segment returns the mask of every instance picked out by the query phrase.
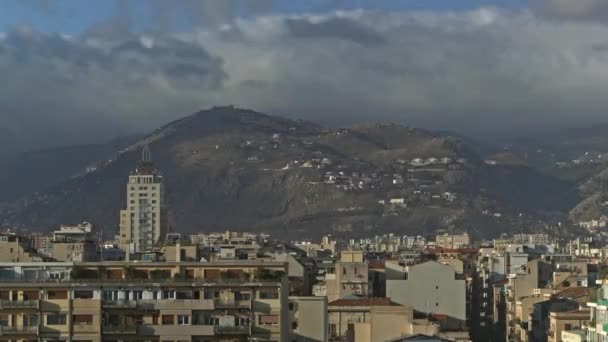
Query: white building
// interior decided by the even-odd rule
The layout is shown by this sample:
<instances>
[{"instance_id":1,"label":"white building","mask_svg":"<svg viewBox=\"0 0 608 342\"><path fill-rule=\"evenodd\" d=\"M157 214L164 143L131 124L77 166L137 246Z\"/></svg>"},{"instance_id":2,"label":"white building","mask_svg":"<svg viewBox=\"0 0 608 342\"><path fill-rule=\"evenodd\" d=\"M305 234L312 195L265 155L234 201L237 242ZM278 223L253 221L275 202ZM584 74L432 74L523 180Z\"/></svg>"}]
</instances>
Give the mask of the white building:
<instances>
[{"instance_id":1,"label":"white building","mask_svg":"<svg viewBox=\"0 0 608 342\"><path fill-rule=\"evenodd\" d=\"M120 233L121 243L124 249L132 253L147 251L165 235L167 222L166 211L164 205L164 200L163 177L157 172L151 159L151 153L149 147L145 146L142 151L142 159L137 169L129 177L127 185L127 208L121 211Z\"/></svg>"}]
</instances>

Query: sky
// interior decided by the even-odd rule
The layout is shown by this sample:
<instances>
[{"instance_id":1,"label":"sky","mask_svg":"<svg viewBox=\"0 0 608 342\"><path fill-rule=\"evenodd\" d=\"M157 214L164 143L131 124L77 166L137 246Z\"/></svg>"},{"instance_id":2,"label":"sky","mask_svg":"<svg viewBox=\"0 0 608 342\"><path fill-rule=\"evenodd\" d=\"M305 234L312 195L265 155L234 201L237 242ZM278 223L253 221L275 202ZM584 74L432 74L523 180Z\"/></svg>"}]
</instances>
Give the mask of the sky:
<instances>
[{"instance_id":1,"label":"sky","mask_svg":"<svg viewBox=\"0 0 608 342\"><path fill-rule=\"evenodd\" d=\"M364 122L387 121L478 136L514 136L561 127L590 125L608 122L608 1L602 0L392 0L56 0L3 0L0 12L0 145L3 149L23 150L62 145L98 142L130 134L150 131L169 121L212 106L230 104L287 117L308 119L340 127Z\"/></svg>"}]
</instances>

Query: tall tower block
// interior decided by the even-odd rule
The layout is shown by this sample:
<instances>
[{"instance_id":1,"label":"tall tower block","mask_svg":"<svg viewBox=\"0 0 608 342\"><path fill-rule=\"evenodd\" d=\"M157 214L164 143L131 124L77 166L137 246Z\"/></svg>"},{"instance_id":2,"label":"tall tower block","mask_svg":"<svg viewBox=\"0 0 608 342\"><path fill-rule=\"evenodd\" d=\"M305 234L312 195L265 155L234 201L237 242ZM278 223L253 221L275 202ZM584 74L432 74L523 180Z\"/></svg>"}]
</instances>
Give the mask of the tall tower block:
<instances>
[{"instance_id":1,"label":"tall tower block","mask_svg":"<svg viewBox=\"0 0 608 342\"><path fill-rule=\"evenodd\" d=\"M149 147L145 146L142 150L141 160L137 168L129 177L127 185L127 207L120 214L120 239L123 249L129 253L145 252L151 250L153 246L163 238L166 233L167 217L164 201L164 194L163 177L156 169L152 160L152 155Z\"/></svg>"}]
</instances>

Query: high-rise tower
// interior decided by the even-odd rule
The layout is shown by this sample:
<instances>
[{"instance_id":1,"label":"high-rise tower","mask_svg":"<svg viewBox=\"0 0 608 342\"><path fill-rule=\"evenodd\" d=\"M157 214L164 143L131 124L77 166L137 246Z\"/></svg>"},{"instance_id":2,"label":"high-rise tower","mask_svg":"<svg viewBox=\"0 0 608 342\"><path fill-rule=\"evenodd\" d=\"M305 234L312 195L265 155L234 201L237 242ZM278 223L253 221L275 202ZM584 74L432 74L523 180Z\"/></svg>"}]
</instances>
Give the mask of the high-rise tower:
<instances>
[{"instance_id":1,"label":"high-rise tower","mask_svg":"<svg viewBox=\"0 0 608 342\"><path fill-rule=\"evenodd\" d=\"M120 240L123 248L128 252L132 253L149 251L166 233L167 218L164 201L163 177L156 169L152 161L151 152L147 145L142 150L142 158L137 168L129 177L127 185L127 207L120 214Z\"/></svg>"}]
</instances>

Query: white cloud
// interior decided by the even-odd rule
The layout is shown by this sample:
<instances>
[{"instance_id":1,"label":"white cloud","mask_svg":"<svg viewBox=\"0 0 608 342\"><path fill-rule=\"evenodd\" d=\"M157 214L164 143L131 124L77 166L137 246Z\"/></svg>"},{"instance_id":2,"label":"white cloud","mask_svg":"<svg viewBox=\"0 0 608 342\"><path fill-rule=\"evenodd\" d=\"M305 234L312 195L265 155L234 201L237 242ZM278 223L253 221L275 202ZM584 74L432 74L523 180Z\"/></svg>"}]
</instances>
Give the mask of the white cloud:
<instances>
[{"instance_id":1,"label":"white cloud","mask_svg":"<svg viewBox=\"0 0 608 342\"><path fill-rule=\"evenodd\" d=\"M116 126L130 132L137 127L146 130L203 107L230 103L263 111L345 125L356 122L388 119L441 129L485 130L495 132L605 119L604 109L608 107L608 37L608 27L593 21L575 21L540 15L531 10L507 11L491 7L465 12L375 12L359 11L291 16L270 15L236 19L216 30L208 29L162 35L138 37L129 33L70 37L41 33L25 28L5 34L0 40L0 113L7 118L2 122L15 132L35 131L42 141L61 143L98 138L116 133Z\"/></svg>"}]
</instances>

